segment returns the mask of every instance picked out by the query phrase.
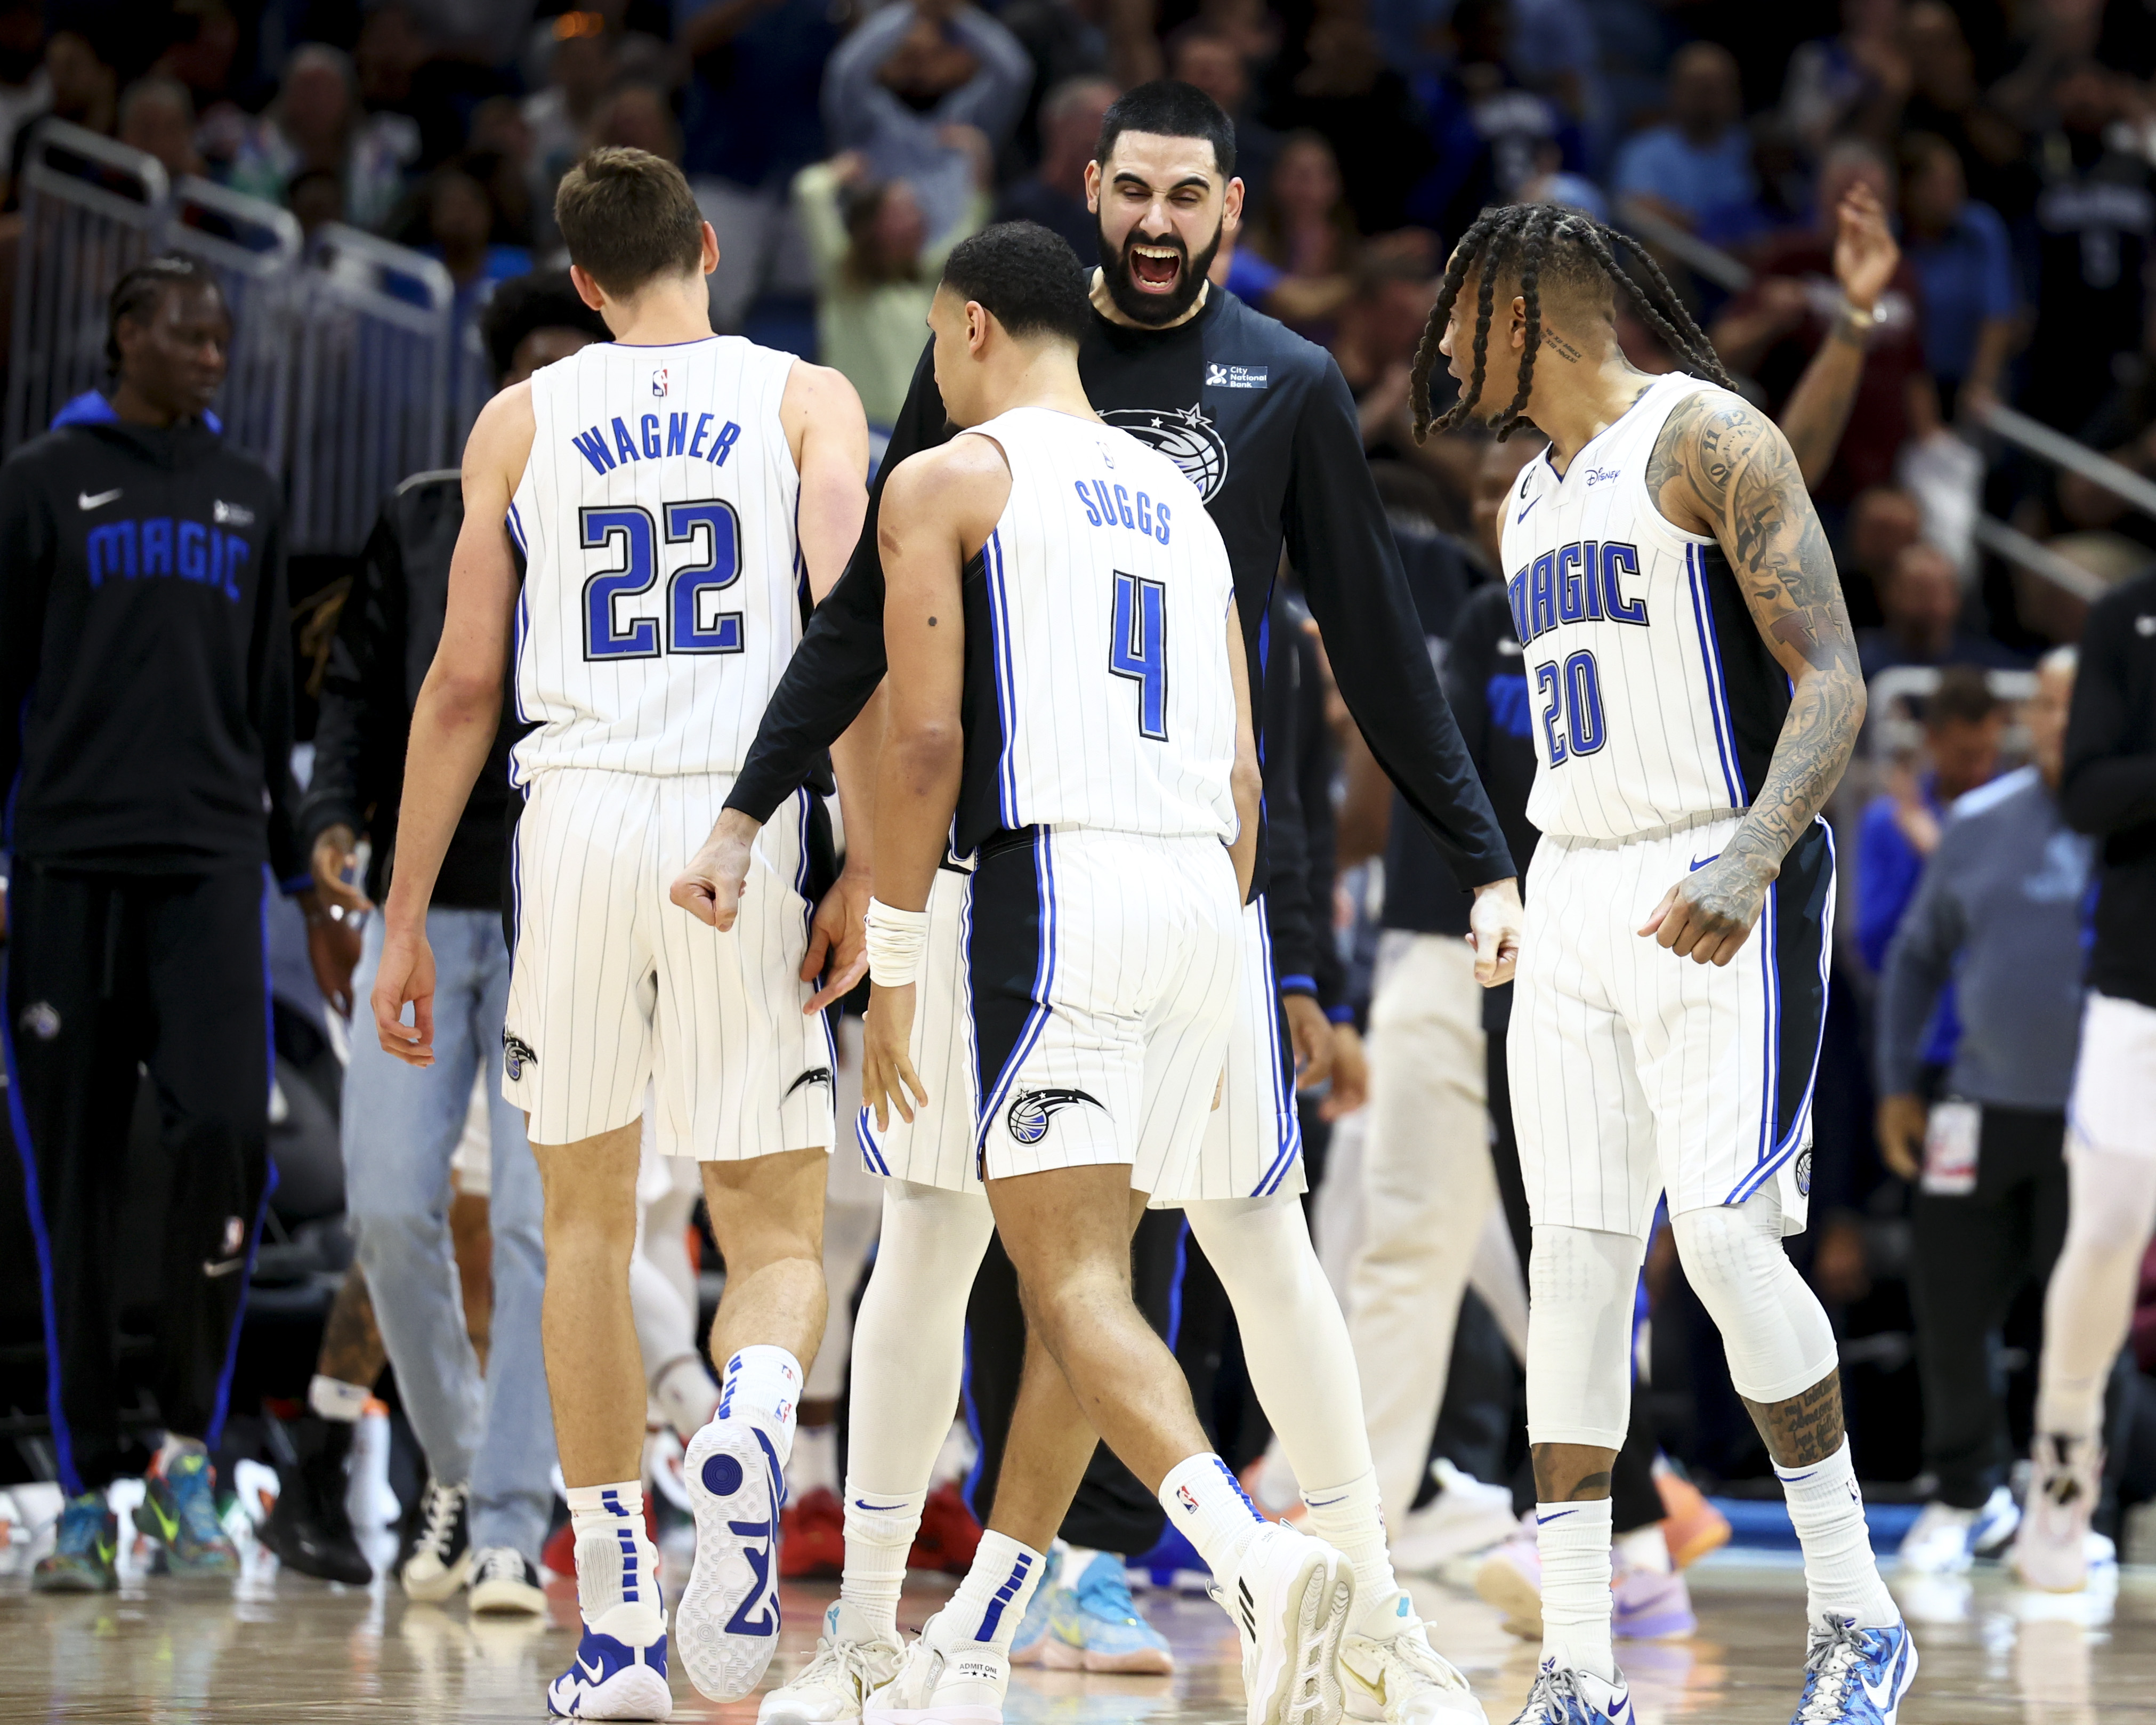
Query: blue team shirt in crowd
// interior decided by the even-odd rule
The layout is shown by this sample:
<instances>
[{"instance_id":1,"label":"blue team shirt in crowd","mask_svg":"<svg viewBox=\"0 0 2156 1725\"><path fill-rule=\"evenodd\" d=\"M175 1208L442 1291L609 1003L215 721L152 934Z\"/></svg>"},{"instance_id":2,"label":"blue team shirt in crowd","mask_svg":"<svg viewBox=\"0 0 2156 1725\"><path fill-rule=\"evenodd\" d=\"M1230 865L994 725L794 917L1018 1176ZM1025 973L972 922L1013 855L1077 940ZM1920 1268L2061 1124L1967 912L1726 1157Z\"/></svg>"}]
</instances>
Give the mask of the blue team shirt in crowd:
<instances>
[{"instance_id":1,"label":"blue team shirt in crowd","mask_svg":"<svg viewBox=\"0 0 2156 1725\"><path fill-rule=\"evenodd\" d=\"M1958 382L1968 376L1974 362L1981 325L1985 320L2013 316L2019 303L2010 236L2002 218L1986 203L1966 201L1952 229L1935 242L1904 238L1905 252L1921 283L1923 298L1923 345L1928 369L1938 378Z\"/></svg>"}]
</instances>

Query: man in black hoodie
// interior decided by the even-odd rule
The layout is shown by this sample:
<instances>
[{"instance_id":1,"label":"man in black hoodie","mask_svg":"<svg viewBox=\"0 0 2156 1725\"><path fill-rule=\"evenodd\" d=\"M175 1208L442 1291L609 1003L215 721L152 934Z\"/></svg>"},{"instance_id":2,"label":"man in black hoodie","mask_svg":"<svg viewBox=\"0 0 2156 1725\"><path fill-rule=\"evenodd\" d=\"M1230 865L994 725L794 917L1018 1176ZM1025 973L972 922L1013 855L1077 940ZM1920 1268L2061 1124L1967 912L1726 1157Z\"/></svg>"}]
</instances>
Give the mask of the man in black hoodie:
<instances>
[{"instance_id":1,"label":"man in black hoodie","mask_svg":"<svg viewBox=\"0 0 2156 1725\"><path fill-rule=\"evenodd\" d=\"M122 1462L113 1340L114 1221L140 1062L157 1085L169 1174L155 1391L167 1432L136 1517L174 1573L236 1574L237 1558L218 1525L208 1453L223 1426L249 1273L271 1180L265 1142L271 1061L264 938L265 865L294 891L307 886L289 815L291 686L279 487L261 467L225 447L210 406L225 373L232 323L215 279L198 263L167 256L129 271L110 298L111 393L83 396L0 469L0 765L12 864L4 1024L9 1106L42 1281L50 1421L66 1504L56 1548L33 1578L40 1590L110 1590L118 1530L102 1496Z\"/></svg>"}]
</instances>

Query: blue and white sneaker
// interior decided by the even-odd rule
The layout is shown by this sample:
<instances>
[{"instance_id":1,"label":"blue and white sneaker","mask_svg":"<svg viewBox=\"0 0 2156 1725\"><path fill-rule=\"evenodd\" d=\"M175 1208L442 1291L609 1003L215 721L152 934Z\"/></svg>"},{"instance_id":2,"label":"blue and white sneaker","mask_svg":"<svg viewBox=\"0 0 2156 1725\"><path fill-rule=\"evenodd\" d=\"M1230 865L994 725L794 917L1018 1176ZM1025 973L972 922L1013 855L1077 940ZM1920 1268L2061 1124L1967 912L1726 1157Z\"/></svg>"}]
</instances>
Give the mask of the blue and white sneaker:
<instances>
[{"instance_id":1,"label":"blue and white sneaker","mask_svg":"<svg viewBox=\"0 0 2156 1725\"><path fill-rule=\"evenodd\" d=\"M1905 1624L1881 1628L1859 1628L1851 1620L1821 1617L1811 1623L1805 1686L1791 1725L1894 1725L1901 1702L1912 1683L1918 1666L1917 1651Z\"/></svg>"},{"instance_id":2,"label":"blue and white sneaker","mask_svg":"<svg viewBox=\"0 0 2156 1725\"><path fill-rule=\"evenodd\" d=\"M671 1697L667 1678L667 1639L663 1613L651 1605L626 1604L613 1606L600 1620L604 1630L586 1625L572 1666L548 1686L547 1710L554 1717L599 1720L665 1722L671 1716Z\"/></svg>"},{"instance_id":3,"label":"blue and white sneaker","mask_svg":"<svg viewBox=\"0 0 2156 1725\"><path fill-rule=\"evenodd\" d=\"M1897 1550L1897 1563L1904 1572L1932 1574L1955 1574L1966 1571L1977 1557L1996 1553L2013 1538L2020 1522L2020 1512L2008 1488L2000 1485L1979 1509L1963 1509L1936 1501L1927 1505L1909 1529Z\"/></svg>"},{"instance_id":4,"label":"blue and white sneaker","mask_svg":"<svg viewBox=\"0 0 2156 1725\"><path fill-rule=\"evenodd\" d=\"M757 1688L778 1645L780 1621L776 1537L785 1493L783 1466L774 1436L752 1415L721 1412L691 1439L683 1465L697 1533L693 1570L676 1607L674 1628L683 1663L693 1684L706 1697L720 1702L740 1701Z\"/></svg>"},{"instance_id":5,"label":"blue and white sneaker","mask_svg":"<svg viewBox=\"0 0 2156 1725\"><path fill-rule=\"evenodd\" d=\"M1120 1557L1096 1553L1070 1586L1056 1588L1050 1604L1048 1631L1040 1649L1040 1662L1048 1668L1132 1674L1170 1675L1175 1664L1168 1640L1137 1612Z\"/></svg>"},{"instance_id":6,"label":"blue and white sneaker","mask_svg":"<svg viewBox=\"0 0 2156 1725\"><path fill-rule=\"evenodd\" d=\"M1052 1605L1059 1592L1064 1549L1060 1543L1050 1545L1042 1571L1014 1635L1009 1658L1013 1667L1038 1666L1043 1662L1053 1615Z\"/></svg>"},{"instance_id":7,"label":"blue and white sneaker","mask_svg":"<svg viewBox=\"0 0 2156 1725\"><path fill-rule=\"evenodd\" d=\"M1554 1659L1543 1659L1524 1708L1513 1725L1639 1725L1621 1671L1608 1681L1585 1671L1558 1666Z\"/></svg>"}]
</instances>

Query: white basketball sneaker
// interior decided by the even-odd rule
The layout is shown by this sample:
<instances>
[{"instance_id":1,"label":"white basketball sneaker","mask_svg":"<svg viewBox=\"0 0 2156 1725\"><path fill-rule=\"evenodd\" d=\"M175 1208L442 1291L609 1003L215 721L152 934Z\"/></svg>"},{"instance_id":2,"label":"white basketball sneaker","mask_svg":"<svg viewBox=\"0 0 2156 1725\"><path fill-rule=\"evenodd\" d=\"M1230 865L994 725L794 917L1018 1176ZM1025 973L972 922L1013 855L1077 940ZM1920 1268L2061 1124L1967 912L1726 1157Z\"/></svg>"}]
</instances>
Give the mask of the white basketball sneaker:
<instances>
[{"instance_id":1,"label":"white basketball sneaker","mask_svg":"<svg viewBox=\"0 0 2156 1725\"><path fill-rule=\"evenodd\" d=\"M2051 1592L2079 1592L2087 1585L2090 1522L2100 1489L2103 1454L2095 1440L2039 1435L2031 1447L2034 1471L2012 1555L2012 1567L2028 1586Z\"/></svg>"},{"instance_id":2,"label":"white basketball sneaker","mask_svg":"<svg viewBox=\"0 0 2156 1725\"><path fill-rule=\"evenodd\" d=\"M675 1609L675 1635L680 1661L698 1692L715 1701L732 1702L749 1696L760 1682L778 1643L780 1620L776 1544L779 1512L784 1499L783 1468L773 1435L752 1414L722 1413L697 1432L688 1447L683 1470L696 1522L696 1548L691 1574Z\"/></svg>"},{"instance_id":3,"label":"white basketball sneaker","mask_svg":"<svg viewBox=\"0 0 2156 1725\"><path fill-rule=\"evenodd\" d=\"M839 1603L834 1602L827 1609L815 1658L798 1676L765 1696L757 1713L759 1725L831 1725L860 1719L867 1696L893 1679L905 1649L900 1641L844 1641L838 1635Z\"/></svg>"},{"instance_id":4,"label":"white basketball sneaker","mask_svg":"<svg viewBox=\"0 0 2156 1725\"><path fill-rule=\"evenodd\" d=\"M1383 1721L1384 1725L1487 1725L1486 1716L1463 1675L1430 1646L1425 1624L1410 1615L1402 1619L1392 1635L1382 1640L1348 1632L1343 1638L1339 1656L1346 1714L1355 1720ZM1405 1592L1400 1593L1400 1609L1412 1613Z\"/></svg>"},{"instance_id":5,"label":"white basketball sneaker","mask_svg":"<svg viewBox=\"0 0 2156 1725\"><path fill-rule=\"evenodd\" d=\"M1008 1656L993 1645L958 1638L947 1631L944 1613L930 1617L920 1636L906 1647L890 1680L870 1694L862 1709L863 1725L1002 1725L1004 1700L1010 1678Z\"/></svg>"},{"instance_id":6,"label":"white basketball sneaker","mask_svg":"<svg viewBox=\"0 0 2156 1725\"><path fill-rule=\"evenodd\" d=\"M667 1680L667 1640L664 1614L654 1604L621 1604L601 1615L598 1625L586 1625L571 1667L548 1686L547 1711L555 1717L599 1720L665 1722L670 1718L671 1698Z\"/></svg>"},{"instance_id":7,"label":"white basketball sneaker","mask_svg":"<svg viewBox=\"0 0 2156 1725\"><path fill-rule=\"evenodd\" d=\"M1231 1584L1214 1584L1210 1593L1236 1622L1241 1635L1247 1725L1332 1725L1341 1717L1343 1704L1338 1663L1353 1592L1353 1567L1337 1549L1284 1524L1260 1525L1245 1549Z\"/></svg>"},{"instance_id":8,"label":"white basketball sneaker","mask_svg":"<svg viewBox=\"0 0 2156 1725\"><path fill-rule=\"evenodd\" d=\"M1523 1709L1513 1725L1640 1725L1621 1672L1607 1681L1587 1672L1557 1666L1553 1659L1544 1659Z\"/></svg>"}]
</instances>

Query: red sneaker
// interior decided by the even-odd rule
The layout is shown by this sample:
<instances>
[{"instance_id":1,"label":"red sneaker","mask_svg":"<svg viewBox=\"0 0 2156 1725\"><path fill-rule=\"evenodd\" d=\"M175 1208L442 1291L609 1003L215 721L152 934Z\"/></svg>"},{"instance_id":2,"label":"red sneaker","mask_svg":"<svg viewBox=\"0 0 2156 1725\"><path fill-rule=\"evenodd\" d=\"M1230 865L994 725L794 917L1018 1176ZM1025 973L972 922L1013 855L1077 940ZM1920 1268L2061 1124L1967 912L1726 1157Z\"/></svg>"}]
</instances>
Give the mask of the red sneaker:
<instances>
[{"instance_id":1,"label":"red sneaker","mask_svg":"<svg viewBox=\"0 0 2156 1725\"><path fill-rule=\"evenodd\" d=\"M827 1488L819 1487L781 1511L779 1574L785 1579L840 1576L844 1558L844 1507L838 1497Z\"/></svg>"},{"instance_id":2,"label":"red sneaker","mask_svg":"<svg viewBox=\"0 0 2156 1725\"><path fill-rule=\"evenodd\" d=\"M963 1576L969 1570L983 1532L956 1484L947 1481L931 1492L924 1503L921 1525L907 1558L909 1568L938 1570Z\"/></svg>"}]
</instances>

